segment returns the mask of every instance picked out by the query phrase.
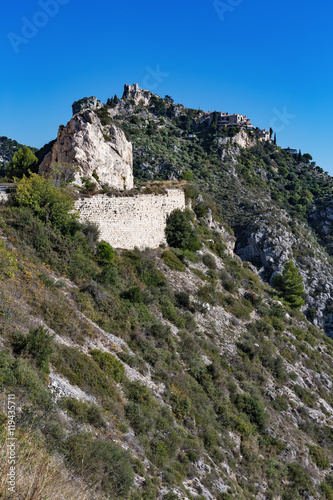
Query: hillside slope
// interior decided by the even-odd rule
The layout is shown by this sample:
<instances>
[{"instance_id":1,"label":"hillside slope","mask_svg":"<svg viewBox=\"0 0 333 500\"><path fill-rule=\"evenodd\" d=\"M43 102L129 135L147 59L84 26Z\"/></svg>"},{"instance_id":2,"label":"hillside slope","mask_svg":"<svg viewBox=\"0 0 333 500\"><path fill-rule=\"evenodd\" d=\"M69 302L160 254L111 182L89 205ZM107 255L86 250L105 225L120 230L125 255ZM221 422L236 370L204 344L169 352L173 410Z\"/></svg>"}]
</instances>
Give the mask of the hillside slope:
<instances>
[{"instance_id":1,"label":"hillside slope","mask_svg":"<svg viewBox=\"0 0 333 500\"><path fill-rule=\"evenodd\" d=\"M112 500L241 499L333 499L333 348L332 331L331 188L331 178L312 163L308 155L292 156L269 141L260 141L260 131L218 127L214 119L206 121L201 110L190 110L135 87L126 86L123 98L112 97L105 106L89 97L89 111L98 117L102 126L119 126L133 143L136 184L153 194L164 188L155 180L180 179L190 210L172 212L165 231L168 244L154 250L116 250L100 240L98 228L90 222L80 223L74 208L75 189L35 175L19 180L16 191L6 204L0 204L0 442L0 495L10 498ZM16 481L15 492L8 492L10 450L6 447L11 417L7 407L15 395ZM94 196L94 185L77 188L87 196ZM85 98L73 110L85 114Z\"/></svg>"},{"instance_id":2,"label":"hillside slope","mask_svg":"<svg viewBox=\"0 0 333 500\"><path fill-rule=\"evenodd\" d=\"M282 271L286 262L293 259L303 277L306 290L306 302L304 311L309 319L329 335L333 335L332 300L333 296L332 279L332 178L313 162L309 154L291 155L270 141L261 141L259 129L248 130L231 127L219 127L214 121L207 123L201 110L188 109L181 105L176 105L169 96L163 99L146 91L134 90L126 85L123 98L102 109L112 117L114 123L123 128L133 142L134 160L134 171L137 181L184 178L193 180L192 204L202 210L210 208L218 219L232 229L237 239L236 253L243 259L256 265L262 278L270 282L274 276Z\"/></svg>"},{"instance_id":3,"label":"hillside slope","mask_svg":"<svg viewBox=\"0 0 333 500\"><path fill-rule=\"evenodd\" d=\"M0 383L7 390L2 392L1 439L2 494L6 487L6 392L15 394L18 450L16 499L25 498L33 488L36 498L136 499L273 498L295 499L310 495L314 498L330 498L332 487L330 464L333 460L332 434L333 430L332 371L333 341L305 320L303 314L286 308L274 298L274 291L262 281L252 265L244 263L232 253L232 239L220 224L201 219L192 222L203 247L195 252L186 249L108 252L96 243L97 233L95 227L78 225L69 233L43 221L27 208L20 207L16 199L13 205L1 206L1 310Z\"/></svg>"}]
</instances>

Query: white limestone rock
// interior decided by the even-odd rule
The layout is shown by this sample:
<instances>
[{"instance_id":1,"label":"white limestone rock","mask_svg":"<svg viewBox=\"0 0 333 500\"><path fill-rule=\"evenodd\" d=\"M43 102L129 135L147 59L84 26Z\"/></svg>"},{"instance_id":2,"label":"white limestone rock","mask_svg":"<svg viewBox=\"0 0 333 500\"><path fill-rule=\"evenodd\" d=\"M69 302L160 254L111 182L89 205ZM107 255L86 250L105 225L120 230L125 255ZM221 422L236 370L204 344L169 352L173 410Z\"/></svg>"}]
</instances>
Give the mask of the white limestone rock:
<instances>
[{"instance_id":1,"label":"white limestone rock","mask_svg":"<svg viewBox=\"0 0 333 500\"><path fill-rule=\"evenodd\" d=\"M54 162L69 164L78 168L75 174L75 182L80 185L82 177L91 178L95 183L97 178L100 185L104 184L117 189L131 189L133 185L133 160L132 145L126 138L125 133L113 124L103 126L98 115L93 110L87 110L73 116L66 126L59 128L57 139L51 150L45 157L40 166L39 173L48 172Z\"/></svg>"},{"instance_id":2,"label":"white limestone rock","mask_svg":"<svg viewBox=\"0 0 333 500\"><path fill-rule=\"evenodd\" d=\"M236 135L232 137L221 138L217 139L220 146L231 144L240 146L242 148L246 148L254 146L256 144L256 140L254 137L250 137L245 130L241 129L240 130Z\"/></svg>"}]
</instances>

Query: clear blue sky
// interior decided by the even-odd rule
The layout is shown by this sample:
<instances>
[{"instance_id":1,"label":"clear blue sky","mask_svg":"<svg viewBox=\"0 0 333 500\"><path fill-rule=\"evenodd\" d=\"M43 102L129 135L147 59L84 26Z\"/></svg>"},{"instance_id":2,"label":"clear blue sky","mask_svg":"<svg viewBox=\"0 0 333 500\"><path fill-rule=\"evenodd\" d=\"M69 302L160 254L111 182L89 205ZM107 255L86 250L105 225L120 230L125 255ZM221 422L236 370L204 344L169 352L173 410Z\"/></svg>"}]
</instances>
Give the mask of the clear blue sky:
<instances>
[{"instance_id":1,"label":"clear blue sky","mask_svg":"<svg viewBox=\"0 0 333 500\"><path fill-rule=\"evenodd\" d=\"M246 114L256 126L268 129L271 125L277 132L278 144L284 147L290 146L310 153L318 164L333 175L332 89L333 69L333 3L328 0L322 0L318 6L313 0L281 0L275 3L264 0L165 0L88 1L83 0L17 0L3 2L0 23L0 37L2 77L0 83L0 134L37 148L56 137L58 126L70 119L72 102L85 96L95 95L104 102L115 93L121 97L124 83L136 83L162 96L169 94L177 101L189 107Z\"/></svg>"}]
</instances>

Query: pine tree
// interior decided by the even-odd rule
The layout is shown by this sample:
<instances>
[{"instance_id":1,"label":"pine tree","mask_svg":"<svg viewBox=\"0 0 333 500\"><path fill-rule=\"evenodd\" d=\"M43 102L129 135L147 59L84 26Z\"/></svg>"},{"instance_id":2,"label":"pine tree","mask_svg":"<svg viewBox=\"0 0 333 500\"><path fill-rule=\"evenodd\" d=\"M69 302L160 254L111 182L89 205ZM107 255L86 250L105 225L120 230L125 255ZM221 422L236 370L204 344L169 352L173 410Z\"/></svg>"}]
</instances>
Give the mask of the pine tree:
<instances>
[{"instance_id":1,"label":"pine tree","mask_svg":"<svg viewBox=\"0 0 333 500\"><path fill-rule=\"evenodd\" d=\"M288 261L285 265L283 271L281 275L277 275L273 280L273 286L278 290L285 301L292 309L300 309L305 302L303 298L305 292L304 290L302 277L299 274L295 266L292 261Z\"/></svg>"},{"instance_id":2,"label":"pine tree","mask_svg":"<svg viewBox=\"0 0 333 500\"><path fill-rule=\"evenodd\" d=\"M14 155L12 159L6 168L6 175L9 177L16 177L21 178L24 174L27 175L29 171L37 173L38 169L38 159L34 154L27 146L23 146L23 148L19 149Z\"/></svg>"}]
</instances>

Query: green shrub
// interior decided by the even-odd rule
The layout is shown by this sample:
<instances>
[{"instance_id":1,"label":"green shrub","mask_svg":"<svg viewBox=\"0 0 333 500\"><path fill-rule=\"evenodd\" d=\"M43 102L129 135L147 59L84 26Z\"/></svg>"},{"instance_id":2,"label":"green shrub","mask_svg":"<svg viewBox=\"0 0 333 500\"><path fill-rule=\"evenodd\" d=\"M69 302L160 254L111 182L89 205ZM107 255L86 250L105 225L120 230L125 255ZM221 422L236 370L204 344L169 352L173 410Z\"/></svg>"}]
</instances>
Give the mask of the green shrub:
<instances>
[{"instance_id":1,"label":"green shrub","mask_svg":"<svg viewBox=\"0 0 333 500\"><path fill-rule=\"evenodd\" d=\"M0 241L0 283L4 279L13 277L18 268L17 258L14 252L7 250L5 243L2 241Z\"/></svg>"},{"instance_id":2,"label":"green shrub","mask_svg":"<svg viewBox=\"0 0 333 500\"><path fill-rule=\"evenodd\" d=\"M38 160L34 153L26 146L25 146L14 153L12 159L9 163L6 168L6 175L10 177L16 177L20 178L24 175L28 175L29 171L32 172L37 172L38 168Z\"/></svg>"},{"instance_id":3,"label":"green shrub","mask_svg":"<svg viewBox=\"0 0 333 500\"><path fill-rule=\"evenodd\" d=\"M315 407L316 397L316 395L308 390L303 388L297 384L295 384L294 387L295 394L298 396L305 405L310 407L313 408Z\"/></svg>"},{"instance_id":4,"label":"green shrub","mask_svg":"<svg viewBox=\"0 0 333 500\"><path fill-rule=\"evenodd\" d=\"M196 263L200 261L200 256L197 254L192 252L192 251L186 249L184 250L183 251L183 256L184 260L188 260L189 262Z\"/></svg>"},{"instance_id":5,"label":"green shrub","mask_svg":"<svg viewBox=\"0 0 333 500\"><path fill-rule=\"evenodd\" d=\"M64 450L66 454L68 462L76 469L79 474L84 473L84 478L86 482L97 486L111 499L118 500L116 499L127 498L134 480L134 475L132 470L130 453L119 446L109 441L94 440L90 434L86 433L82 433L68 437L64 443Z\"/></svg>"},{"instance_id":6,"label":"green shrub","mask_svg":"<svg viewBox=\"0 0 333 500\"><path fill-rule=\"evenodd\" d=\"M117 284L118 282L118 271L116 267L112 265L108 265L104 267L103 268L102 272L97 278L98 282L99 282L106 286L112 286Z\"/></svg>"},{"instance_id":7,"label":"green shrub","mask_svg":"<svg viewBox=\"0 0 333 500\"><path fill-rule=\"evenodd\" d=\"M43 373L48 374L49 372L49 362L53 350L52 345L53 337L44 327L40 326L36 328L31 328L26 336L20 333L13 334L11 341L14 354L19 355L31 355L35 361L37 366Z\"/></svg>"},{"instance_id":8,"label":"green shrub","mask_svg":"<svg viewBox=\"0 0 333 500\"><path fill-rule=\"evenodd\" d=\"M233 399L233 401L238 410L246 414L249 418L251 422L257 425L260 430L264 426L265 418L264 406L260 400L256 399L251 396L247 394L236 394Z\"/></svg>"},{"instance_id":9,"label":"green shrub","mask_svg":"<svg viewBox=\"0 0 333 500\"><path fill-rule=\"evenodd\" d=\"M185 327L186 323L186 319L185 318L181 313L181 312L176 309L172 302L170 298L167 297L163 297L160 301L160 309L164 317L180 328L181 328Z\"/></svg>"},{"instance_id":10,"label":"green shrub","mask_svg":"<svg viewBox=\"0 0 333 500\"><path fill-rule=\"evenodd\" d=\"M176 305L179 307L183 307L183 308L191 311L193 309L192 308L189 295L187 292L177 292L175 293Z\"/></svg>"},{"instance_id":11,"label":"green shrub","mask_svg":"<svg viewBox=\"0 0 333 500\"><path fill-rule=\"evenodd\" d=\"M222 285L227 291L231 293L235 291L239 286L239 282L234 278L230 275L226 269L222 269L221 274L220 272L220 277Z\"/></svg>"},{"instance_id":12,"label":"green shrub","mask_svg":"<svg viewBox=\"0 0 333 500\"><path fill-rule=\"evenodd\" d=\"M55 187L53 183L47 179L36 174L32 174L28 179L25 175L17 184L14 200L17 206L22 207L29 208L38 219L45 223L50 223L64 234L73 232L73 229L77 229L78 225L78 215L74 208L74 200L68 191L64 189Z\"/></svg>"},{"instance_id":13,"label":"green shrub","mask_svg":"<svg viewBox=\"0 0 333 500\"><path fill-rule=\"evenodd\" d=\"M108 396L112 398L118 399L117 393L112 381L108 380L107 377L98 365L93 358L73 348L59 344L52 358L52 361L58 371L68 378L72 385L77 385L84 390L99 396Z\"/></svg>"},{"instance_id":14,"label":"green shrub","mask_svg":"<svg viewBox=\"0 0 333 500\"><path fill-rule=\"evenodd\" d=\"M273 401L272 404L273 408L278 411L285 411L287 410L289 406L288 401L289 403L288 397L285 395L277 395Z\"/></svg>"},{"instance_id":15,"label":"green shrub","mask_svg":"<svg viewBox=\"0 0 333 500\"><path fill-rule=\"evenodd\" d=\"M152 395L151 391L147 386L140 382L136 381L132 382L127 382L125 386L125 390L129 400L135 403L143 404L147 406L154 406L155 401Z\"/></svg>"},{"instance_id":16,"label":"green shrub","mask_svg":"<svg viewBox=\"0 0 333 500\"><path fill-rule=\"evenodd\" d=\"M273 453L278 455L282 453L286 448L286 443L279 439L268 434L262 434L258 440L260 448L266 452L267 453Z\"/></svg>"},{"instance_id":17,"label":"green shrub","mask_svg":"<svg viewBox=\"0 0 333 500\"><path fill-rule=\"evenodd\" d=\"M110 125L112 122L112 120L109 114L107 107L103 107L98 109L97 109L94 111L99 117L102 125L105 126Z\"/></svg>"},{"instance_id":18,"label":"green shrub","mask_svg":"<svg viewBox=\"0 0 333 500\"><path fill-rule=\"evenodd\" d=\"M312 445L308 444L309 452L310 455L315 464L321 469L326 469L330 468L330 462L327 457L324 450L320 447L315 445Z\"/></svg>"},{"instance_id":19,"label":"green shrub","mask_svg":"<svg viewBox=\"0 0 333 500\"><path fill-rule=\"evenodd\" d=\"M102 241L100 242L99 242L97 247L96 258L97 262L103 265L108 265L114 258L115 254L114 250L109 243L105 242L106 241Z\"/></svg>"},{"instance_id":20,"label":"green shrub","mask_svg":"<svg viewBox=\"0 0 333 500\"><path fill-rule=\"evenodd\" d=\"M83 423L88 423L96 427L104 426L105 423L101 409L97 405L93 404L73 398L63 398L62 403L67 410L70 415L76 418L77 421Z\"/></svg>"},{"instance_id":21,"label":"green shrub","mask_svg":"<svg viewBox=\"0 0 333 500\"><path fill-rule=\"evenodd\" d=\"M171 395L170 397L170 401L173 413L175 414L177 418L183 419L191 413L191 401L186 394L185 394L180 391L176 391L174 390Z\"/></svg>"},{"instance_id":22,"label":"green shrub","mask_svg":"<svg viewBox=\"0 0 333 500\"><path fill-rule=\"evenodd\" d=\"M200 241L194 229L192 228L190 220L191 220L192 216L191 212L188 210L184 212L179 209L175 209L170 215L167 221L166 228L166 234L167 242L169 246L183 249L187 249L192 251L196 251L200 249L201 245Z\"/></svg>"},{"instance_id":23,"label":"green shrub","mask_svg":"<svg viewBox=\"0 0 333 500\"><path fill-rule=\"evenodd\" d=\"M158 440L154 440L151 444L151 447L150 458L155 465L160 468L163 468L169 460L169 455L167 445L164 440L156 439Z\"/></svg>"},{"instance_id":24,"label":"green shrub","mask_svg":"<svg viewBox=\"0 0 333 500\"><path fill-rule=\"evenodd\" d=\"M95 349L90 351L90 353L93 358L106 375L111 378L117 382L123 382L125 375L125 369L123 364L113 355L107 352L103 352L97 349Z\"/></svg>"},{"instance_id":25,"label":"green shrub","mask_svg":"<svg viewBox=\"0 0 333 500\"><path fill-rule=\"evenodd\" d=\"M167 250L163 252L162 257L166 265L171 269L173 269L178 271L183 272L185 271L186 267L179 259L172 250Z\"/></svg>"},{"instance_id":26,"label":"green shrub","mask_svg":"<svg viewBox=\"0 0 333 500\"><path fill-rule=\"evenodd\" d=\"M129 288L121 293L121 297L128 300L133 303L142 303L144 299L143 296L142 290L137 286Z\"/></svg>"},{"instance_id":27,"label":"green shrub","mask_svg":"<svg viewBox=\"0 0 333 500\"><path fill-rule=\"evenodd\" d=\"M323 482L320 485L320 490L324 497L325 498L329 500L333 500L333 488L329 485Z\"/></svg>"},{"instance_id":28,"label":"green shrub","mask_svg":"<svg viewBox=\"0 0 333 500\"><path fill-rule=\"evenodd\" d=\"M211 284L202 287L197 290L196 293L197 297L199 298L202 303L208 303L212 305L216 305L217 301L217 297L215 289L215 287Z\"/></svg>"},{"instance_id":29,"label":"green shrub","mask_svg":"<svg viewBox=\"0 0 333 500\"><path fill-rule=\"evenodd\" d=\"M43 408L50 407L52 400L51 395L48 391L45 382L45 378L40 375L27 359L18 359L14 366L14 373L18 386L20 386L30 398L32 402L38 405Z\"/></svg>"},{"instance_id":30,"label":"green shrub","mask_svg":"<svg viewBox=\"0 0 333 500\"><path fill-rule=\"evenodd\" d=\"M214 257L210 254L204 254L202 258L203 263L210 269L216 269L216 261Z\"/></svg>"},{"instance_id":31,"label":"green shrub","mask_svg":"<svg viewBox=\"0 0 333 500\"><path fill-rule=\"evenodd\" d=\"M7 388L15 385L16 379L14 370L15 366L15 360L11 357L7 351L1 349L0 354L0 387L2 390L5 386Z\"/></svg>"},{"instance_id":32,"label":"green shrub","mask_svg":"<svg viewBox=\"0 0 333 500\"><path fill-rule=\"evenodd\" d=\"M307 493L308 494L313 491L313 484L311 478L305 471L301 465L295 462L288 464L287 471L287 477L291 484L291 488L295 490L303 496ZM293 497L285 497L287 498L291 498Z\"/></svg>"}]
</instances>

